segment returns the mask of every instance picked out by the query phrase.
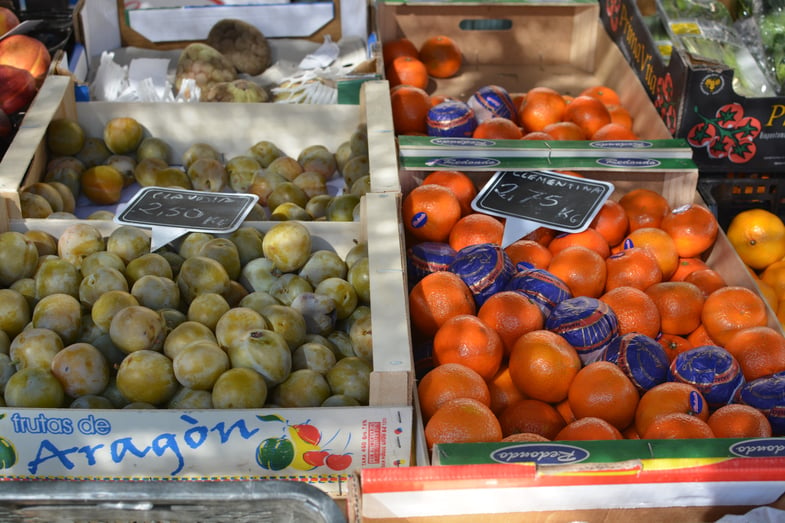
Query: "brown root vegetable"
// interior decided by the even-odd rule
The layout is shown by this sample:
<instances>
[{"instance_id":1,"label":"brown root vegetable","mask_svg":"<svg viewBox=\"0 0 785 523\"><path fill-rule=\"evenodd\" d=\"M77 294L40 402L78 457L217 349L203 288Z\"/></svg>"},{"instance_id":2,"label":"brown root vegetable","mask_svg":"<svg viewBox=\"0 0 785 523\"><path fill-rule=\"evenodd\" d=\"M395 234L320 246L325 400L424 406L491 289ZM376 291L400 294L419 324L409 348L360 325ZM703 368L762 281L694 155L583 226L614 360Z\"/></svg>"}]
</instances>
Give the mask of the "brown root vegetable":
<instances>
[{"instance_id":1,"label":"brown root vegetable","mask_svg":"<svg viewBox=\"0 0 785 523\"><path fill-rule=\"evenodd\" d=\"M248 103L268 102L270 97L265 89L259 85L249 80L242 79L238 79L230 82L223 82L212 84L203 93L201 100L207 102L225 102Z\"/></svg>"},{"instance_id":2,"label":"brown root vegetable","mask_svg":"<svg viewBox=\"0 0 785 523\"><path fill-rule=\"evenodd\" d=\"M263 73L271 64L271 53L269 44L266 38L258 28L244 21L235 19L224 19L217 22L209 31L206 43L219 51L231 61L239 72L254 76Z\"/></svg>"},{"instance_id":3,"label":"brown root vegetable","mask_svg":"<svg viewBox=\"0 0 785 523\"><path fill-rule=\"evenodd\" d=\"M182 52L178 60L175 76L175 88L179 90L184 79L194 79L197 86L204 90L211 84L231 81L237 78L237 72L232 62L218 50L204 43L190 43Z\"/></svg>"}]
</instances>

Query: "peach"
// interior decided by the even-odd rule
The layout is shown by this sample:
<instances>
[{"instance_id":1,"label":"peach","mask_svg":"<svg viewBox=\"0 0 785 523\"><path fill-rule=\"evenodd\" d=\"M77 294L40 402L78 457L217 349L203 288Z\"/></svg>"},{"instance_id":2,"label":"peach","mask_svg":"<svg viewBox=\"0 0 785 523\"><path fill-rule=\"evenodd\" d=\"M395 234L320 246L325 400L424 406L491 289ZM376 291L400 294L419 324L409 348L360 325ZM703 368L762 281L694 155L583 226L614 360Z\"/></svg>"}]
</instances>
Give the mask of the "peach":
<instances>
[{"instance_id":1,"label":"peach","mask_svg":"<svg viewBox=\"0 0 785 523\"><path fill-rule=\"evenodd\" d=\"M0 65L6 65L15 67L26 70L33 76L38 86L40 86L48 72L49 67L51 63L51 56L46 46L38 39L22 34L17 34L6 38L0 41Z\"/></svg>"},{"instance_id":2,"label":"peach","mask_svg":"<svg viewBox=\"0 0 785 523\"><path fill-rule=\"evenodd\" d=\"M0 36L6 33L21 23L18 18L14 12L9 9L5 7L0 7Z\"/></svg>"},{"instance_id":3,"label":"peach","mask_svg":"<svg viewBox=\"0 0 785 523\"><path fill-rule=\"evenodd\" d=\"M33 77L28 71L7 65L0 64L0 110L10 115L27 108L34 98L37 92L37 88Z\"/></svg>"}]
</instances>

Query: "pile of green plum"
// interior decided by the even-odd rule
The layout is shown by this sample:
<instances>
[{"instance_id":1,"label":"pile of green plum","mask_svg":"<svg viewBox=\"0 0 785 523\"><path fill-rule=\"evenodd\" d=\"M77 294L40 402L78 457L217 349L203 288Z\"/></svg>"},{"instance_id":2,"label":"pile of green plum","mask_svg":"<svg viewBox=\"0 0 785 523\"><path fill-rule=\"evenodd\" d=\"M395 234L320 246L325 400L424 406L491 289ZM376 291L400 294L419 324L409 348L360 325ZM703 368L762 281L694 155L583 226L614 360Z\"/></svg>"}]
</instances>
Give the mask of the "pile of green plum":
<instances>
[{"instance_id":1,"label":"pile of green plum","mask_svg":"<svg viewBox=\"0 0 785 523\"><path fill-rule=\"evenodd\" d=\"M112 409L118 408L231 409L237 408L347 406L368 404L372 356L371 310L367 243L358 242L342 256L330 248L316 249L310 229L300 221L281 221L264 231L246 224L228 234L190 233L177 242L151 253L149 231L121 224L105 236L88 219L69 223L58 237L41 230L0 232L0 402L7 407Z\"/></svg>"}]
</instances>

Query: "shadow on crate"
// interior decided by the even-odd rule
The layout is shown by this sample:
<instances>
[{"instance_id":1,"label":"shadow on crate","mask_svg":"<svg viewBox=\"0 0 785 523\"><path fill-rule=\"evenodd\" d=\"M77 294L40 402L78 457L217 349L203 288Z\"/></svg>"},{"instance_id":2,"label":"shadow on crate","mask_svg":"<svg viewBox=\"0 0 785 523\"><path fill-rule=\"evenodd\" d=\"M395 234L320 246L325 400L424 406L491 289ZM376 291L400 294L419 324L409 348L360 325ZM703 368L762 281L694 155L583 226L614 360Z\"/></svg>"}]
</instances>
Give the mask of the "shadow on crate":
<instances>
[{"instance_id":1,"label":"shadow on crate","mask_svg":"<svg viewBox=\"0 0 785 523\"><path fill-rule=\"evenodd\" d=\"M717 218L724 231L728 226L735 215L744 210L755 208L760 208L768 210L780 216L785 215L785 174L701 174L698 184L698 190L701 196Z\"/></svg>"}]
</instances>

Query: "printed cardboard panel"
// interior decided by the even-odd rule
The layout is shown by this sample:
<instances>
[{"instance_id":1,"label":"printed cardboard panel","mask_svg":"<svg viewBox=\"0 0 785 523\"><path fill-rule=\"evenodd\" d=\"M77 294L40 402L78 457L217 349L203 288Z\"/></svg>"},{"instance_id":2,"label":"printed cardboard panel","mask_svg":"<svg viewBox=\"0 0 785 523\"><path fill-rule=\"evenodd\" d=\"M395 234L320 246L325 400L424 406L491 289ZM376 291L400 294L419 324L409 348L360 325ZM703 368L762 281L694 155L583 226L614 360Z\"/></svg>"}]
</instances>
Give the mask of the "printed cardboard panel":
<instances>
[{"instance_id":1,"label":"printed cardboard panel","mask_svg":"<svg viewBox=\"0 0 785 523\"><path fill-rule=\"evenodd\" d=\"M348 507L359 515L362 521L384 522L405 521L427 523L449 521L481 521L492 522L521 521L545 522L596 521L607 522L716 521L726 514L745 514L753 507L768 505L772 508L782 507L782 459L760 458L751 468L747 459L731 459L680 466L671 464L648 469L635 460L606 467L600 464L556 467L551 470L523 464L512 466L501 464L461 465L365 470L349 484L352 502ZM760 515L767 521L766 516L777 517L778 510Z\"/></svg>"},{"instance_id":2,"label":"printed cardboard panel","mask_svg":"<svg viewBox=\"0 0 785 523\"><path fill-rule=\"evenodd\" d=\"M693 151L693 159L703 172L778 172L785 169L785 129L785 98L776 96L748 98L737 94L733 88L734 71L723 66L693 63L675 47L669 61L663 59L646 25L640 10L634 0L603 0L601 4L600 16L606 29L638 76L667 127L674 136L685 138Z\"/></svg>"},{"instance_id":3,"label":"printed cardboard panel","mask_svg":"<svg viewBox=\"0 0 785 523\"><path fill-rule=\"evenodd\" d=\"M4 479L43 478L54 479L139 479L152 480L261 479L291 479L315 484L334 495L344 489L348 476L361 468L410 465L412 408L368 408L221 410L170 411L164 410L0 409L0 476Z\"/></svg>"}]
</instances>

